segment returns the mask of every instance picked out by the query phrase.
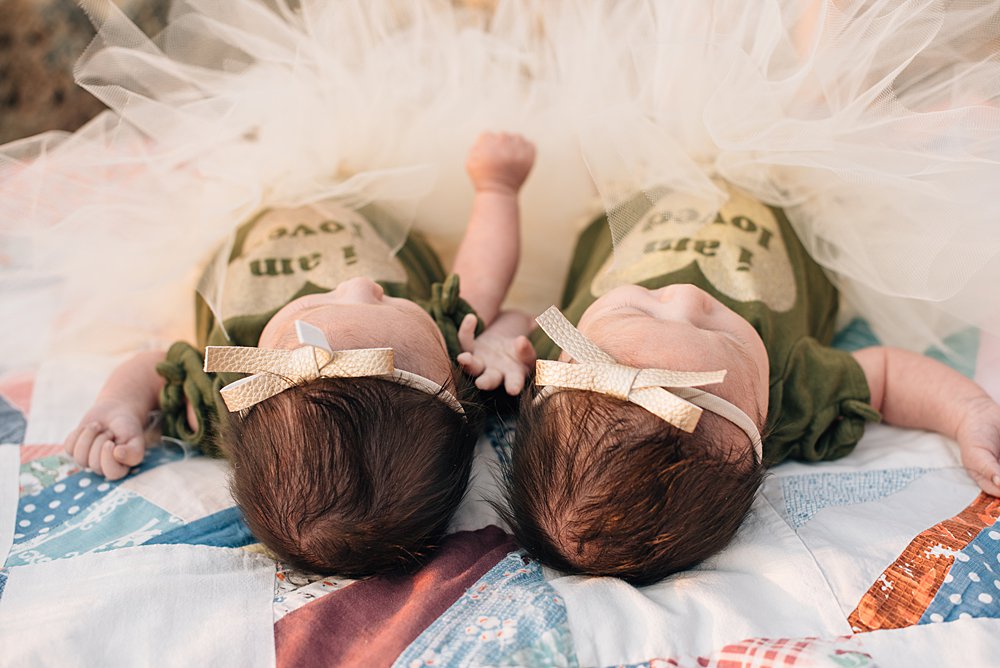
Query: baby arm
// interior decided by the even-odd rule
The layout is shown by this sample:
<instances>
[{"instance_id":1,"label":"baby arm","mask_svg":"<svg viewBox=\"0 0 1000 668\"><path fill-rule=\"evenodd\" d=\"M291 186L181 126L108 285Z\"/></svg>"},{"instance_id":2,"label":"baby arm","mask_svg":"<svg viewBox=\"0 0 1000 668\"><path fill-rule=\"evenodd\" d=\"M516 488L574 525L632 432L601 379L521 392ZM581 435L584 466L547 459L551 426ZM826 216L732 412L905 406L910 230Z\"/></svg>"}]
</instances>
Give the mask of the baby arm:
<instances>
[{"instance_id":1,"label":"baby arm","mask_svg":"<svg viewBox=\"0 0 1000 668\"><path fill-rule=\"evenodd\" d=\"M978 384L943 364L919 354L892 348L874 347L856 351L853 355L864 371L870 389L873 406L880 411L887 423L899 426L932 430L958 441L963 465L982 490L994 496L1000 496L1000 407Z\"/></svg>"},{"instance_id":2,"label":"baby arm","mask_svg":"<svg viewBox=\"0 0 1000 668\"><path fill-rule=\"evenodd\" d=\"M500 311L518 264L520 249L520 228L518 193L533 165L535 154L534 145L518 135L483 133L470 150L466 168L475 190L469 222L455 259L453 271L461 277L461 295L476 311L487 328L479 337L475 337L476 318L470 315L461 323L459 338L463 351L457 359L468 374L477 378L476 386L484 390L491 390L503 385L508 393L514 395L519 393L535 359L534 352L526 336L533 326L532 318L519 311Z\"/></svg>"},{"instance_id":3,"label":"baby arm","mask_svg":"<svg viewBox=\"0 0 1000 668\"><path fill-rule=\"evenodd\" d=\"M534 162L534 145L518 135L482 133L470 150L466 168L475 191L470 217L465 234L456 254L453 270L461 279L461 295L476 311L487 328L497 317L518 265L520 246L518 193Z\"/></svg>"},{"instance_id":4,"label":"baby arm","mask_svg":"<svg viewBox=\"0 0 1000 668\"><path fill-rule=\"evenodd\" d=\"M144 428L148 414L158 406L160 391L164 384L163 378L156 373L156 365L165 359L165 351L151 351L138 354L117 367L101 390L93 406L82 419L80 425L69 434L64 443L65 449L81 467L88 468L112 481L124 477L132 467L141 463L145 452Z\"/></svg>"}]
</instances>

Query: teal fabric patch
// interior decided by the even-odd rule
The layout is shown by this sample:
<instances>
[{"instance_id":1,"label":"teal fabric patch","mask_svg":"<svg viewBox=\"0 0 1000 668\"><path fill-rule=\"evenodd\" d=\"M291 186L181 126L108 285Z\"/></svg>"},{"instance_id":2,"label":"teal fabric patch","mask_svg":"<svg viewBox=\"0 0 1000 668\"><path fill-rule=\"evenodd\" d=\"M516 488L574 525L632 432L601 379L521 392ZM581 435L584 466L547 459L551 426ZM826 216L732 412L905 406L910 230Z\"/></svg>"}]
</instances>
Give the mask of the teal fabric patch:
<instances>
[{"instance_id":1,"label":"teal fabric patch","mask_svg":"<svg viewBox=\"0 0 1000 668\"><path fill-rule=\"evenodd\" d=\"M232 548L244 547L256 542L237 507L231 507L199 519L150 539L144 545L167 544L185 544Z\"/></svg>"},{"instance_id":2,"label":"teal fabric patch","mask_svg":"<svg viewBox=\"0 0 1000 668\"><path fill-rule=\"evenodd\" d=\"M24 416L21 411L8 402L4 397L0 396L0 444L22 444L26 428L26 421Z\"/></svg>"},{"instance_id":3,"label":"teal fabric patch","mask_svg":"<svg viewBox=\"0 0 1000 668\"><path fill-rule=\"evenodd\" d=\"M844 351L851 352L868 347L881 345L881 343L865 320L861 318L854 318L843 328L834 335L831 346Z\"/></svg>"},{"instance_id":4,"label":"teal fabric patch","mask_svg":"<svg viewBox=\"0 0 1000 668\"><path fill-rule=\"evenodd\" d=\"M975 374L980 343L980 330L973 328L969 328L946 338L943 342L943 348L933 347L929 348L924 354L952 367L967 377L972 378Z\"/></svg>"},{"instance_id":5,"label":"teal fabric patch","mask_svg":"<svg viewBox=\"0 0 1000 668\"><path fill-rule=\"evenodd\" d=\"M941 362L970 378L974 378L980 345L980 331L975 328L968 328L944 338L940 347L933 346L925 350L923 354ZM836 333L831 344L835 348L849 352L868 347L883 345L864 319L858 317L853 319L843 328Z\"/></svg>"}]
</instances>

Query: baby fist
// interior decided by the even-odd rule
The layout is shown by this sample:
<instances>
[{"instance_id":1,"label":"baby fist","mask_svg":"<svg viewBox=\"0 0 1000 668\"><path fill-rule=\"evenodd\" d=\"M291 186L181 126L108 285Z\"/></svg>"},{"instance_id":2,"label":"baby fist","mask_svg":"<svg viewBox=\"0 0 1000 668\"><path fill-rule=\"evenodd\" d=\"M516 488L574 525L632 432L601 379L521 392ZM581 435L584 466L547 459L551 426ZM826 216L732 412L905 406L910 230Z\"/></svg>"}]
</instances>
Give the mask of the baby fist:
<instances>
[{"instance_id":1,"label":"baby fist","mask_svg":"<svg viewBox=\"0 0 1000 668\"><path fill-rule=\"evenodd\" d=\"M80 425L69 434L64 443L64 449L80 467L89 469L109 480L115 480L125 477L133 467L142 462L145 453L144 414L114 403L102 403L94 406L86 415Z\"/></svg>"},{"instance_id":2,"label":"baby fist","mask_svg":"<svg viewBox=\"0 0 1000 668\"><path fill-rule=\"evenodd\" d=\"M477 192L491 191L507 194L516 194L524 182L533 165L535 157L535 146L521 135L514 134L485 132L479 135L469 152L465 168Z\"/></svg>"}]
</instances>

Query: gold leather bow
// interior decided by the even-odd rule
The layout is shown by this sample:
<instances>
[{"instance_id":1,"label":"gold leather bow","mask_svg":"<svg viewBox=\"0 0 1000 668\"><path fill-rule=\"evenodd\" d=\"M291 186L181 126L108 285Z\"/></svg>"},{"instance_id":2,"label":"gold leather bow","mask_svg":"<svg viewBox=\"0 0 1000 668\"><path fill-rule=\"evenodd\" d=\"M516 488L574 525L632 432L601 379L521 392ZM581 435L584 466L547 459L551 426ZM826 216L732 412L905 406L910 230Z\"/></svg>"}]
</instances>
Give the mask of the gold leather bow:
<instances>
[{"instance_id":1,"label":"gold leather bow","mask_svg":"<svg viewBox=\"0 0 1000 668\"><path fill-rule=\"evenodd\" d=\"M291 387L320 377L336 378L378 377L416 388L439 397L457 412L464 414L461 405L454 396L432 381L416 374L395 369L393 348L332 350L322 330L301 321L295 321L296 331L302 346L292 350L226 346L207 346L205 352L204 371L209 372L235 372L253 374L223 387L220 392L229 411L236 412L250 407Z\"/></svg>"},{"instance_id":2,"label":"gold leather bow","mask_svg":"<svg viewBox=\"0 0 1000 668\"><path fill-rule=\"evenodd\" d=\"M636 404L685 432L692 433L700 420L704 408L715 413L739 426L750 437L760 461L762 450L761 438L755 423L740 409L722 398L695 388L699 386L721 383L727 371L699 372L684 372L661 369L641 369L620 364L575 328L554 305L537 317L536 321L543 331L563 350L579 362L575 364L554 361L540 360L536 362L535 385L555 388L593 391Z\"/></svg>"}]
</instances>

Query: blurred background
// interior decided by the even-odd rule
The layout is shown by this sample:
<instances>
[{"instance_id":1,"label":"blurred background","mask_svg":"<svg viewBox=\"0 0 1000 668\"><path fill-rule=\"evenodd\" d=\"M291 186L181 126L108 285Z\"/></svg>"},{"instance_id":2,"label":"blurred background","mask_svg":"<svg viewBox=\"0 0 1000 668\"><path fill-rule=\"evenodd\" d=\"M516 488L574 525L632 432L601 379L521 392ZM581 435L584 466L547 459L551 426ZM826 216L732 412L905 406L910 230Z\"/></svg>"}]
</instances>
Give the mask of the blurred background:
<instances>
[{"instance_id":1,"label":"blurred background","mask_svg":"<svg viewBox=\"0 0 1000 668\"><path fill-rule=\"evenodd\" d=\"M105 107L98 100L74 84L72 67L94 36L95 32L85 13L75 0L0 0L0 144L49 130L75 130L99 113ZM165 26L171 0L113 0L147 35L155 35ZM456 4L479 7L492 5L492 0L452 0Z\"/></svg>"},{"instance_id":2,"label":"blurred background","mask_svg":"<svg viewBox=\"0 0 1000 668\"><path fill-rule=\"evenodd\" d=\"M73 65L95 35L94 30L84 11L72 0L0 0L0 144L48 130L75 130L99 113L105 107L96 99L73 82ZM155 34L165 25L170 0L114 0L147 34Z\"/></svg>"}]
</instances>

